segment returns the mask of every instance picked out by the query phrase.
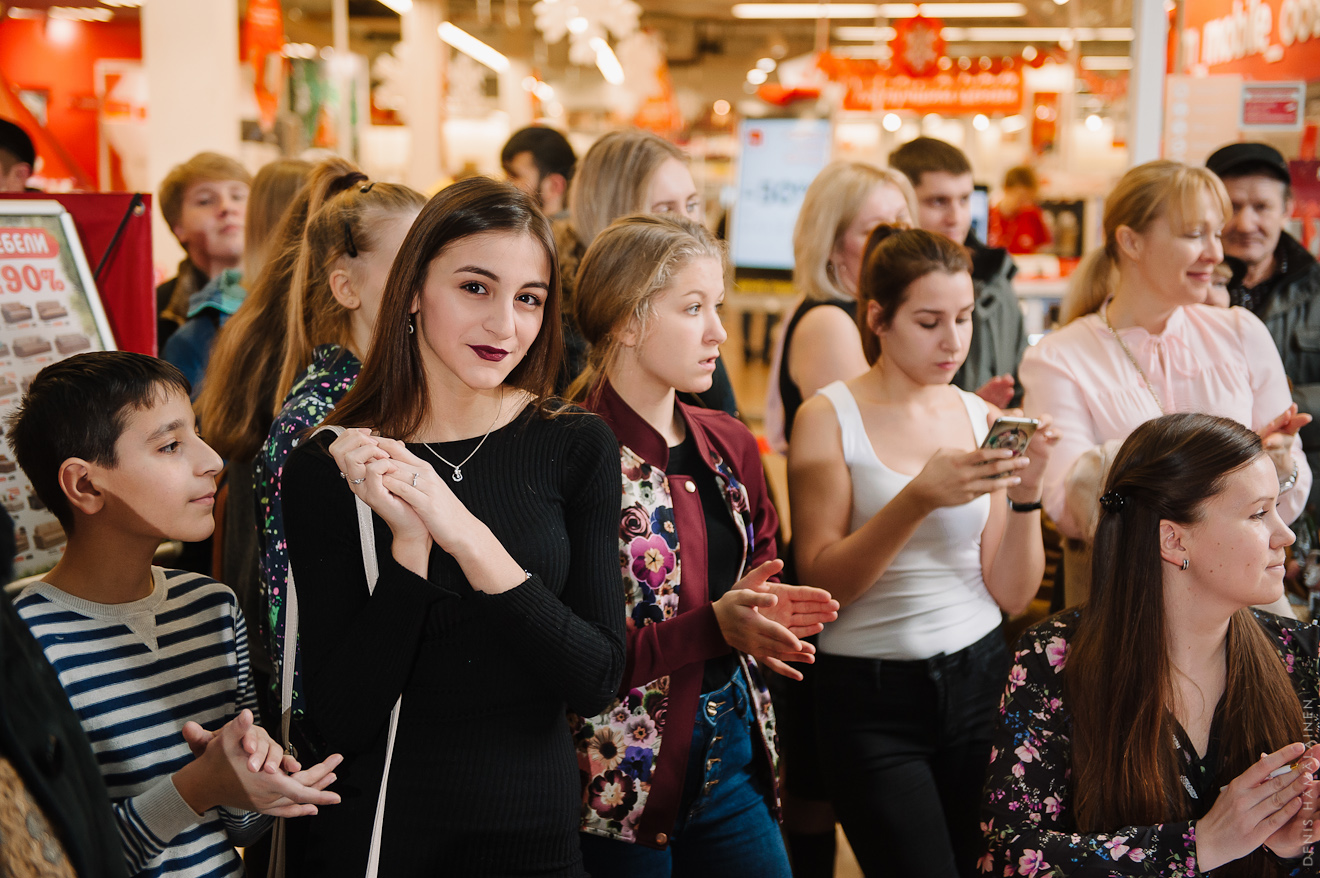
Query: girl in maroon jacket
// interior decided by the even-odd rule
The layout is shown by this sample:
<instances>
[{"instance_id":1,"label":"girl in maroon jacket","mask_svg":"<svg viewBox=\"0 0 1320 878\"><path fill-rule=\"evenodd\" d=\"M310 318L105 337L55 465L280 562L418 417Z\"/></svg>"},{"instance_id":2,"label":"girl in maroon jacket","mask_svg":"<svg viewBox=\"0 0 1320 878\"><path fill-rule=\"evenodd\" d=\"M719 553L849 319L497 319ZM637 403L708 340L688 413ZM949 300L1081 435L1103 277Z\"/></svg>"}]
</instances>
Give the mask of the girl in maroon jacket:
<instances>
[{"instance_id":1,"label":"girl in maroon jacket","mask_svg":"<svg viewBox=\"0 0 1320 878\"><path fill-rule=\"evenodd\" d=\"M741 423L726 414L677 403L675 393L708 390L725 333L717 313L724 294L725 264L722 246L702 227L685 219L635 215L619 220L599 235L582 259L574 315L592 349L590 365L573 387L589 409L603 416L619 440L621 471L620 565L625 591L628 642L625 672L618 699L596 717L573 717L579 762L585 781L581 841L587 870L594 876L745 875L787 878L790 870L776 822L774 715L758 674L758 662L795 679L801 676L784 662L811 662L814 648L800 641L836 617L837 605L825 591L770 581L782 566L775 554L776 514L769 500L755 439Z\"/></svg>"}]
</instances>

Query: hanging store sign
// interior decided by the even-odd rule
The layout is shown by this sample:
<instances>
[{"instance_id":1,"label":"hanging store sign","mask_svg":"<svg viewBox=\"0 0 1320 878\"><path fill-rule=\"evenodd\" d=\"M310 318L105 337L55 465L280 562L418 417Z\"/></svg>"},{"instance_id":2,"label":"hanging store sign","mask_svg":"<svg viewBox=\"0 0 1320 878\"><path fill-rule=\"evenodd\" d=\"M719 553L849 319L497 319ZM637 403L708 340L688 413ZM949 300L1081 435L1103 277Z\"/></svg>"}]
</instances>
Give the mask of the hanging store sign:
<instances>
[{"instance_id":1,"label":"hanging store sign","mask_svg":"<svg viewBox=\"0 0 1320 878\"><path fill-rule=\"evenodd\" d=\"M1247 82L1242 84L1240 126L1244 130L1267 131L1297 131L1302 128L1306 91L1306 82L1281 83L1277 82Z\"/></svg>"},{"instance_id":2,"label":"hanging store sign","mask_svg":"<svg viewBox=\"0 0 1320 878\"><path fill-rule=\"evenodd\" d=\"M1320 77L1320 0L1189 0L1184 8L1183 53L1189 72L1210 73L1237 73L1258 81L1311 80Z\"/></svg>"},{"instance_id":3,"label":"hanging store sign","mask_svg":"<svg viewBox=\"0 0 1320 878\"><path fill-rule=\"evenodd\" d=\"M831 77L845 86L844 109L870 111L909 110L914 112L956 114L979 113L1018 113L1023 104L1023 79L1019 70L1005 70L999 73L977 72L943 73L928 77L918 78L845 68L842 73Z\"/></svg>"}]
</instances>

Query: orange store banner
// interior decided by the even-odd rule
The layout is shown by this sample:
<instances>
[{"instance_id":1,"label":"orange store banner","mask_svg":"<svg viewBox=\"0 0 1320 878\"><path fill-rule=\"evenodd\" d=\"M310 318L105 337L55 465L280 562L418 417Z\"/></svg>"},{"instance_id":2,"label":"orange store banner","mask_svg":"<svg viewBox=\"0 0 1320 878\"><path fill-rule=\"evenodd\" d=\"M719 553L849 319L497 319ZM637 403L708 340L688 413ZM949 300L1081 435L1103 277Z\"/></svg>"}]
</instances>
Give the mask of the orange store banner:
<instances>
[{"instance_id":1,"label":"orange store banner","mask_svg":"<svg viewBox=\"0 0 1320 878\"><path fill-rule=\"evenodd\" d=\"M1235 73L1257 81L1313 80L1320 77L1320 0L1188 0L1184 8L1183 53L1189 72L1203 72L1212 74Z\"/></svg>"},{"instance_id":2,"label":"orange store banner","mask_svg":"<svg viewBox=\"0 0 1320 878\"><path fill-rule=\"evenodd\" d=\"M847 110L904 110L952 114L975 113L1016 113L1021 110L1023 99L1023 80L1019 70L1006 70L998 73L978 72L943 73L928 77L891 76L880 72L867 74L853 73L837 78L847 87L842 107Z\"/></svg>"}]
</instances>

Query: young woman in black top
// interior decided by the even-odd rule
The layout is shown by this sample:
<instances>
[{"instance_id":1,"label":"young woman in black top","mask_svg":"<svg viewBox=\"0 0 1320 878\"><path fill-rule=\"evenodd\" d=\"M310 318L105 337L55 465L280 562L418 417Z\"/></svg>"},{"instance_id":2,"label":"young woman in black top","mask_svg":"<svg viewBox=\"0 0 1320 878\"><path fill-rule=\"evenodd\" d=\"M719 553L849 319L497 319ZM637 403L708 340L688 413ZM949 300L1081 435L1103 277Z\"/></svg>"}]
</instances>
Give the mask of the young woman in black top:
<instances>
[{"instance_id":1,"label":"young woman in black top","mask_svg":"<svg viewBox=\"0 0 1320 878\"><path fill-rule=\"evenodd\" d=\"M371 347L357 383L327 421L348 429L337 439L323 431L292 453L283 479L290 560L300 587L307 735L346 755L338 783L347 807L312 821L301 872L321 876L363 875L386 755L391 706L403 695L386 790L379 875L584 875L578 844L579 777L565 710L592 716L613 699L624 669L623 606L617 563L618 494L617 445L607 426L594 416L558 410L546 399L561 356L557 264L548 223L526 196L508 185L477 177L446 188L424 207L401 248L388 280ZM371 506L381 576L373 594L365 584L353 495Z\"/></svg>"}]
</instances>

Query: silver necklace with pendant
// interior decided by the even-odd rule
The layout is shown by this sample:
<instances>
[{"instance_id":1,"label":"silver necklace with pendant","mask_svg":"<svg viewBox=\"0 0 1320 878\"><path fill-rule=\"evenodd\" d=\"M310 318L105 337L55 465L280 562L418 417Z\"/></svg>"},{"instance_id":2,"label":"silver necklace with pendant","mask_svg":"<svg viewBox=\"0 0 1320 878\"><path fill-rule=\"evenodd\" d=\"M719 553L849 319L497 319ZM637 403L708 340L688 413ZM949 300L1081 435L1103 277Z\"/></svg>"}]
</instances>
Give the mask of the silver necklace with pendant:
<instances>
[{"instance_id":1,"label":"silver necklace with pendant","mask_svg":"<svg viewBox=\"0 0 1320 878\"><path fill-rule=\"evenodd\" d=\"M444 464L452 468L452 481L460 483L463 479L462 467L467 464L482 446L493 430L501 415L503 403L503 388L501 387L500 403L495 418L477 446L458 464L454 464L442 456L427 443L422 443L423 447Z\"/></svg>"}]
</instances>

